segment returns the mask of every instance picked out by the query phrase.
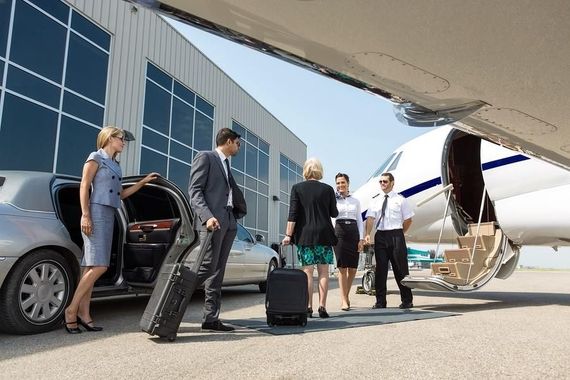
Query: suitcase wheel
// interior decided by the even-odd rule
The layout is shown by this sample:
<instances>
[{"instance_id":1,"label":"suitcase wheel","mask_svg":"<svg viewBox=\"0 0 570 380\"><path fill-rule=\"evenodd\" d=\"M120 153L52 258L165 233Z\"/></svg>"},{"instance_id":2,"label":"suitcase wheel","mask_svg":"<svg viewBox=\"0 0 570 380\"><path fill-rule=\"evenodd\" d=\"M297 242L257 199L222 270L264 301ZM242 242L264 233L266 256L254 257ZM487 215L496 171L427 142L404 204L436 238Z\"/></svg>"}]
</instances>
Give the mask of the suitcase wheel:
<instances>
[{"instance_id":1,"label":"suitcase wheel","mask_svg":"<svg viewBox=\"0 0 570 380\"><path fill-rule=\"evenodd\" d=\"M176 334L173 334L166 336L166 339L170 342L172 342L176 340L177 335Z\"/></svg>"},{"instance_id":2,"label":"suitcase wheel","mask_svg":"<svg viewBox=\"0 0 570 380\"><path fill-rule=\"evenodd\" d=\"M305 314L301 316L299 320L299 324L303 327L305 327L307 324L307 315Z\"/></svg>"},{"instance_id":3,"label":"suitcase wheel","mask_svg":"<svg viewBox=\"0 0 570 380\"><path fill-rule=\"evenodd\" d=\"M268 326L272 327L275 326L275 321L272 315L267 315L267 322Z\"/></svg>"}]
</instances>

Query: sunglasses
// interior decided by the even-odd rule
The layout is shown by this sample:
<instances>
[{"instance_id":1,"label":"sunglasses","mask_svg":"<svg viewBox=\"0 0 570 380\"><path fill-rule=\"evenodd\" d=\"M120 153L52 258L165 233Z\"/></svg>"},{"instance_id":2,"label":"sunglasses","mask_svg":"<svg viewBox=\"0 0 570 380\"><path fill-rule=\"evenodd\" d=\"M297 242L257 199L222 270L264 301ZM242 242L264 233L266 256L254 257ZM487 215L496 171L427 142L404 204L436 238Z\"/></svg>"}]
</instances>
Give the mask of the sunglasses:
<instances>
[{"instance_id":1,"label":"sunglasses","mask_svg":"<svg viewBox=\"0 0 570 380\"><path fill-rule=\"evenodd\" d=\"M380 183L382 183L386 184L390 182L389 180L379 180Z\"/></svg>"}]
</instances>

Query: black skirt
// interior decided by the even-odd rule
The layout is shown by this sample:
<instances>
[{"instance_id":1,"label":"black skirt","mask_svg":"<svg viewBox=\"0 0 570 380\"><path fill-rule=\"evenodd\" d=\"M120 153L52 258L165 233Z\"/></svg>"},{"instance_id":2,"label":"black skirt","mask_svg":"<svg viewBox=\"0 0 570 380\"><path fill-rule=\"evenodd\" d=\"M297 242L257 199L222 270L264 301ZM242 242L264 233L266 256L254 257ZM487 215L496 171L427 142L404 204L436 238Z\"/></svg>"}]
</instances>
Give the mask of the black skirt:
<instances>
[{"instance_id":1,"label":"black skirt","mask_svg":"<svg viewBox=\"0 0 570 380\"><path fill-rule=\"evenodd\" d=\"M359 260L358 244L360 239L357 224L355 220L341 219L336 221L335 228L335 233L338 239L338 243L334 248L338 268L357 268Z\"/></svg>"}]
</instances>

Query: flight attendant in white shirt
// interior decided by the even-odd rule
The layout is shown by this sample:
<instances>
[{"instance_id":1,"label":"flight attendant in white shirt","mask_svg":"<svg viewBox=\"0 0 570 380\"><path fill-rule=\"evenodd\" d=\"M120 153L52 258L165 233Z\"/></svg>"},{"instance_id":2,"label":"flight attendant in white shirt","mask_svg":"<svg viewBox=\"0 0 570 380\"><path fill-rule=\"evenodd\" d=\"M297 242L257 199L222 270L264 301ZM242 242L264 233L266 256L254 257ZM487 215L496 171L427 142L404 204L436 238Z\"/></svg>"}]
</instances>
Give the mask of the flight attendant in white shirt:
<instances>
[{"instance_id":1,"label":"flight attendant in white shirt","mask_svg":"<svg viewBox=\"0 0 570 380\"><path fill-rule=\"evenodd\" d=\"M349 175L342 173L338 173L335 178L337 193L337 207L339 214L335 223L335 233L338 239L338 243L334 248L335 255L337 260L337 267L339 271L339 284L341 295L341 310L346 311L350 310L350 303L349 296L352 283L356 274L359 260L359 252L362 251L364 240L364 232L360 202L349 194Z\"/></svg>"}]
</instances>

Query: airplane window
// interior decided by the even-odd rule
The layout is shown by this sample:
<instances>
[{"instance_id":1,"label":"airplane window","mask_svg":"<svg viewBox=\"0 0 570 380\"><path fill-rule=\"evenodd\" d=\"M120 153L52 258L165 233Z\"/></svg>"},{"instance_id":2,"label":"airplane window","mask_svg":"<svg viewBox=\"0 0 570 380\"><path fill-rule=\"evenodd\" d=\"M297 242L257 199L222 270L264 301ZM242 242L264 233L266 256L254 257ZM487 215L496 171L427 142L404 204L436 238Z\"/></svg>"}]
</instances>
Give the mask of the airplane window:
<instances>
[{"instance_id":1,"label":"airplane window","mask_svg":"<svg viewBox=\"0 0 570 380\"><path fill-rule=\"evenodd\" d=\"M395 170L402 155L402 152L399 152L397 156L392 163L388 168L386 171L387 172L389 172Z\"/></svg>"},{"instance_id":2,"label":"airplane window","mask_svg":"<svg viewBox=\"0 0 570 380\"><path fill-rule=\"evenodd\" d=\"M370 178L372 178L376 177L382 173L384 172L384 168L388 165L396 154L395 152L393 153L392 153L374 173Z\"/></svg>"}]
</instances>

